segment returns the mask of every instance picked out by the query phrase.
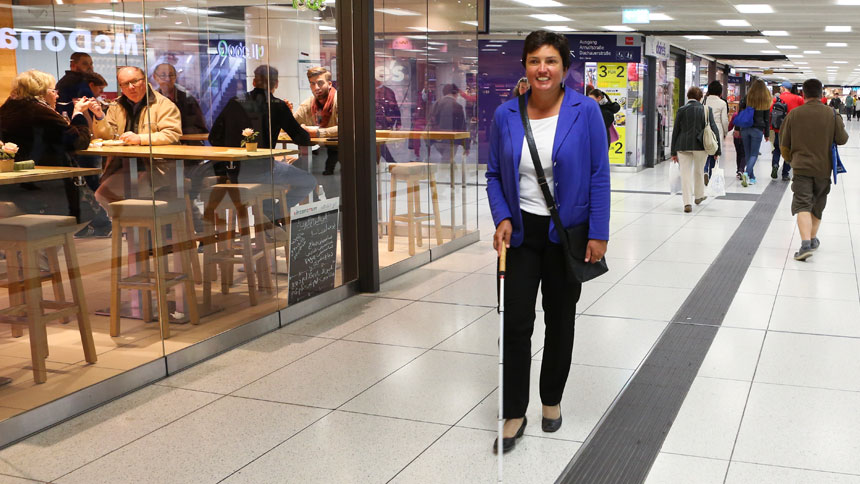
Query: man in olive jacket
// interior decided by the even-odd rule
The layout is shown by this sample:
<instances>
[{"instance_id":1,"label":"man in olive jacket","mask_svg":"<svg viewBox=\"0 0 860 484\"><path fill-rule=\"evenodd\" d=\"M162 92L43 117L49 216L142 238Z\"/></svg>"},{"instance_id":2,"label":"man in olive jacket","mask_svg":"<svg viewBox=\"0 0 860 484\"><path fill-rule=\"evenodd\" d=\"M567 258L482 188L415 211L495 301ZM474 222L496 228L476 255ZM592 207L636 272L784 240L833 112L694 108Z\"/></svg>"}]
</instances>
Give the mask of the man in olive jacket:
<instances>
[{"instance_id":1,"label":"man in olive jacket","mask_svg":"<svg viewBox=\"0 0 860 484\"><path fill-rule=\"evenodd\" d=\"M797 224L802 240L801 248L794 255L795 260L802 261L808 259L820 245L817 235L830 187L832 170L831 149L833 143L844 145L849 138L840 115L821 102L822 84L818 79L809 79L803 83L804 104L792 110L784 120L780 133L780 146L783 156L794 170L794 178L792 184L793 197L791 209L793 215L797 215Z\"/></svg>"}]
</instances>

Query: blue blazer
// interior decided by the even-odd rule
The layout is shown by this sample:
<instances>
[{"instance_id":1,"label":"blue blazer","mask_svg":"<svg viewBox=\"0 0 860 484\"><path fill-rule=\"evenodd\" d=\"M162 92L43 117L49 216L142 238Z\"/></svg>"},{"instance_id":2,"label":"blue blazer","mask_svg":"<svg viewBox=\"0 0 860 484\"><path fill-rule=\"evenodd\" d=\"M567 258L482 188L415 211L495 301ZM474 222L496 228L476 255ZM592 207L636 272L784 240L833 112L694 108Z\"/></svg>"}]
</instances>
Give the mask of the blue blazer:
<instances>
[{"instance_id":1,"label":"blue blazer","mask_svg":"<svg viewBox=\"0 0 860 484\"><path fill-rule=\"evenodd\" d=\"M552 151L554 194L562 223L568 228L589 222L589 239L609 240L610 192L610 179L606 129L598 102L566 87L559 115ZM519 203L519 168L524 141L524 134L517 97L499 106L495 112L490 135L490 153L486 175L488 197L495 226L505 219L510 219L513 227L511 246L516 247L522 244L524 234ZM560 242L551 222L548 237L555 243Z\"/></svg>"}]
</instances>

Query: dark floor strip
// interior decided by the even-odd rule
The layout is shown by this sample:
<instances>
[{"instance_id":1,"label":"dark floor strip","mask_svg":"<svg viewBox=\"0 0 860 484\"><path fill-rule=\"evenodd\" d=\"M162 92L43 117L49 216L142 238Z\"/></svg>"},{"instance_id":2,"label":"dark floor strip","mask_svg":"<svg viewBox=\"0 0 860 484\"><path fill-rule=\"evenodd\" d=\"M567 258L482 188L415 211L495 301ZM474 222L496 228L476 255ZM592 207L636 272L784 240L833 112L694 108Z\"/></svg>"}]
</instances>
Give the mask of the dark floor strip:
<instances>
[{"instance_id":1,"label":"dark floor strip","mask_svg":"<svg viewBox=\"0 0 860 484\"><path fill-rule=\"evenodd\" d=\"M607 484L644 482L654 462L743 279L747 269L775 213L787 185L783 183L770 183L716 259L674 316L670 324L629 385L614 403L557 480L556 484Z\"/></svg>"},{"instance_id":2,"label":"dark floor strip","mask_svg":"<svg viewBox=\"0 0 860 484\"><path fill-rule=\"evenodd\" d=\"M718 200L724 200L747 201L757 201L761 195L753 193L727 193L725 196L717 197Z\"/></svg>"},{"instance_id":3,"label":"dark floor strip","mask_svg":"<svg viewBox=\"0 0 860 484\"><path fill-rule=\"evenodd\" d=\"M671 195L669 192L661 191L652 191L632 190L616 189L612 189L611 192L622 193L645 194L667 195Z\"/></svg>"}]
</instances>

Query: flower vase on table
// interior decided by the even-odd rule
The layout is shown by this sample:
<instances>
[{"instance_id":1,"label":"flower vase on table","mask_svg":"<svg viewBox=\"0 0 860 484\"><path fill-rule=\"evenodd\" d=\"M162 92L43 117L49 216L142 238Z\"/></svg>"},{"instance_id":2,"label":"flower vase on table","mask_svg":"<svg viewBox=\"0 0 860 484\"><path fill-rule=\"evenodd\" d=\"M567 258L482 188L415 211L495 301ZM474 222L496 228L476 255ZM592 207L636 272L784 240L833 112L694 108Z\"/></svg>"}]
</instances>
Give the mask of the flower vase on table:
<instances>
[{"instance_id":1,"label":"flower vase on table","mask_svg":"<svg viewBox=\"0 0 860 484\"><path fill-rule=\"evenodd\" d=\"M0 140L0 172L11 172L14 170L15 156L18 151L18 146L13 143L4 143Z\"/></svg>"},{"instance_id":2,"label":"flower vase on table","mask_svg":"<svg viewBox=\"0 0 860 484\"><path fill-rule=\"evenodd\" d=\"M247 152L255 152L257 149L257 143L256 138L259 134L259 132L255 131L251 128L245 128L242 132L243 139L242 143L246 148Z\"/></svg>"}]
</instances>

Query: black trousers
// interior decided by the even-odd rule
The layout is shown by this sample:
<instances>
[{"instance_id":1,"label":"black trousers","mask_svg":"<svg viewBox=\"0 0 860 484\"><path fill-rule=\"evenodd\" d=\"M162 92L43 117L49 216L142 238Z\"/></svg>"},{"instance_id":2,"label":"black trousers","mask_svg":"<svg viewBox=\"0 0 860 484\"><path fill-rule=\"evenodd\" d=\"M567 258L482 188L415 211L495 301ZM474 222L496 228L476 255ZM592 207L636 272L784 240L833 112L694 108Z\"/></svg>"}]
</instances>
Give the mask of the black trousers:
<instances>
[{"instance_id":1,"label":"black trousers","mask_svg":"<svg viewBox=\"0 0 860 484\"><path fill-rule=\"evenodd\" d=\"M548 235L550 217L522 212L524 228L524 240L521 246L508 249L505 284L504 369L504 418L522 418L525 414L529 400L530 363L532 354L531 339L534 328L536 297L540 283L545 325L545 344L540 377L540 394L543 405L551 406L560 403L571 365L573 346L575 309L581 293L581 284L569 282L566 277L565 262L561 246L550 241Z\"/></svg>"}]
</instances>

